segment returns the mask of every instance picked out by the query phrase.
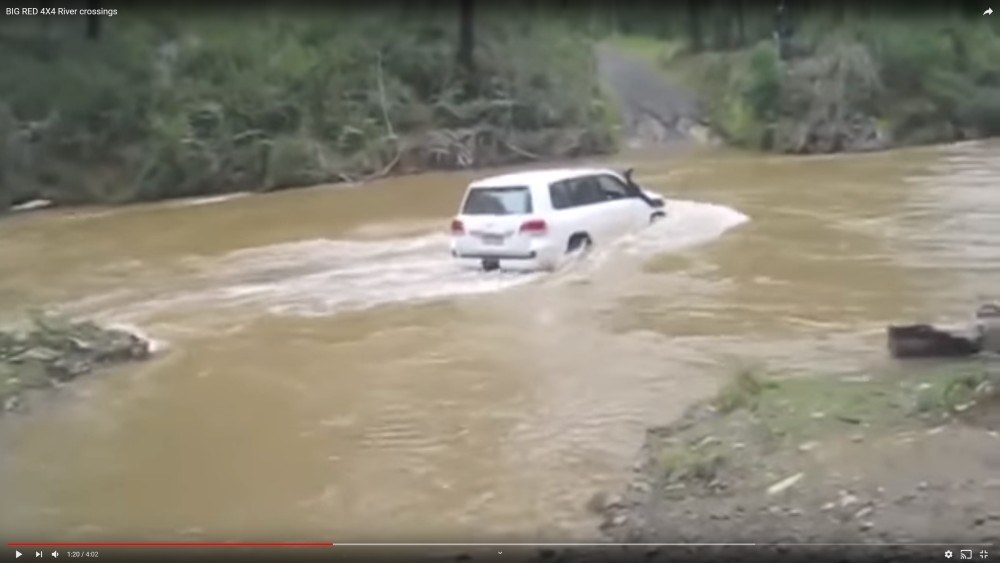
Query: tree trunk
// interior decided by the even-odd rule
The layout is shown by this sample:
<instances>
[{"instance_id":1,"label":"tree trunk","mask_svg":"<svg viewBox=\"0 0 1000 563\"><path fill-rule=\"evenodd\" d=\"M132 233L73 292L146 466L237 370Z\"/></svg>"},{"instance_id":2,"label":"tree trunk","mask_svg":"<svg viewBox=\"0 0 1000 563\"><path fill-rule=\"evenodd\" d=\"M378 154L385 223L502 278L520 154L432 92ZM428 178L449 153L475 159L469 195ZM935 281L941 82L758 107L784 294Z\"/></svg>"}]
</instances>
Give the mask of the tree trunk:
<instances>
[{"instance_id":1,"label":"tree trunk","mask_svg":"<svg viewBox=\"0 0 1000 563\"><path fill-rule=\"evenodd\" d=\"M735 7L737 42L738 47L742 47L746 46L747 40L745 18L745 0L737 0Z\"/></svg>"},{"instance_id":2,"label":"tree trunk","mask_svg":"<svg viewBox=\"0 0 1000 563\"><path fill-rule=\"evenodd\" d=\"M460 13L459 22L459 40L457 52L457 61L459 66L467 76L472 76L475 70L474 53L474 0L459 0Z\"/></svg>"},{"instance_id":3,"label":"tree trunk","mask_svg":"<svg viewBox=\"0 0 1000 563\"><path fill-rule=\"evenodd\" d=\"M101 20L103 16L91 14L86 17L86 35L87 39L95 41L99 39L101 32ZM91 10L96 10L100 9L101 0L87 0L86 7Z\"/></svg>"},{"instance_id":4,"label":"tree trunk","mask_svg":"<svg viewBox=\"0 0 1000 563\"><path fill-rule=\"evenodd\" d=\"M779 2L775 16L775 23L774 36L779 56L782 60L786 60L788 56L788 46L789 40L793 31L789 21L789 17L783 2Z\"/></svg>"},{"instance_id":5,"label":"tree trunk","mask_svg":"<svg viewBox=\"0 0 1000 563\"><path fill-rule=\"evenodd\" d=\"M701 26L699 4L699 0L688 0L688 10L690 37L692 51L696 53L701 52L704 48Z\"/></svg>"},{"instance_id":6,"label":"tree trunk","mask_svg":"<svg viewBox=\"0 0 1000 563\"><path fill-rule=\"evenodd\" d=\"M713 15L711 19L713 24L714 38L714 46L718 49L724 51L730 50L732 46L732 36L731 38L732 24L728 10L729 2L724 5L719 7L712 11Z\"/></svg>"},{"instance_id":7,"label":"tree trunk","mask_svg":"<svg viewBox=\"0 0 1000 563\"><path fill-rule=\"evenodd\" d=\"M847 0L835 0L832 5L834 20L839 26L847 22L848 13Z\"/></svg>"},{"instance_id":8,"label":"tree trunk","mask_svg":"<svg viewBox=\"0 0 1000 563\"><path fill-rule=\"evenodd\" d=\"M46 45L51 39L51 31L52 27L51 24L52 18L47 15L42 15L39 19L41 27L42 40ZM40 0L39 7L44 14L54 6L52 0Z\"/></svg>"}]
</instances>

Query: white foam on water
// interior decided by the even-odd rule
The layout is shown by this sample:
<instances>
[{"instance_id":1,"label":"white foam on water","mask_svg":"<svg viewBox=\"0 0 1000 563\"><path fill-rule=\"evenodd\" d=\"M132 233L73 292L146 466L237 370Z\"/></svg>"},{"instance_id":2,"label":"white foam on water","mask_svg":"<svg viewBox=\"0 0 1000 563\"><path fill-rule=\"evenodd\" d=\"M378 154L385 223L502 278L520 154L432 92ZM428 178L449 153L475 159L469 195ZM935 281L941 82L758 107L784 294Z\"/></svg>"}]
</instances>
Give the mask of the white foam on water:
<instances>
[{"instance_id":1,"label":"white foam on water","mask_svg":"<svg viewBox=\"0 0 1000 563\"><path fill-rule=\"evenodd\" d=\"M239 250L218 258L203 260L195 266L201 272L193 279L173 280L165 291L128 304L116 313L134 322L145 315L166 311L220 309L235 307L257 309L275 314L322 316L398 303L417 303L452 297L485 294L508 290L547 278L560 280L566 277L542 272L534 273L486 272L461 268L450 256L447 233L433 233L419 236L371 240L314 239ZM748 220L742 213L724 206L692 201L669 201L667 207L668 217L641 232L579 258L571 259L564 271L583 274L597 270L610 258L624 254L641 259L714 240L730 229Z\"/></svg>"},{"instance_id":2,"label":"white foam on water","mask_svg":"<svg viewBox=\"0 0 1000 563\"><path fill-rule=\"evenodd\" d=\"M163 340L151 337L147 331L131 323L117 322L109 325L110 328L119 330L133 334L148 343L149 347L149 353L155 355L163 352L168 349L168 343Z\"/></svg>"},{"instance_id":3,"label":"white foam on water","mask_svg":"<svg viewBox=\"0 0 1000 563\"><path fill-rule=\"evenodd\" d=\"M206 205L224 202L239 198L245 197L252 194L249 192L234 192L231 193L209 196L186 198L175 200L166 204L167 207L184 207Z\"/></svg>"},{"instance_id":4,"label":"white foam on water","mask_svg":"<svg viewBox=\"0 0 1000 563\"><path fill-rule=\"evenodd\" d=\"M647 258L666 252L692 247L712 241L720 237L729 230L749 221L748 216L730 207L715 204L685 200L669 200L664 207L668 217L653 224L648 228L633 235L623 238L616 246L627 253Z\"/></svg>"}]
</instances>

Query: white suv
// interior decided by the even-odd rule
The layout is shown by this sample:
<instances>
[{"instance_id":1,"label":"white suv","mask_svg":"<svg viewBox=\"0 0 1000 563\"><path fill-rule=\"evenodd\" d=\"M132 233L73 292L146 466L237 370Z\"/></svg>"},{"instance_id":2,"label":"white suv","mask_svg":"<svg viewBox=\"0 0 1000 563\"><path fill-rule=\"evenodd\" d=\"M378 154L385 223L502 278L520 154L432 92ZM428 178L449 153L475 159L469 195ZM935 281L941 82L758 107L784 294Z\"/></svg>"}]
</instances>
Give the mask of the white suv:
<instances>
[{"instance_id":1,"label":"white suv","mask_svg":"<svg viewBox=\"0 0 1000 563\"><path fill-rule=\"evenodd\" d=\"M556 268L566 253L606 243L627 233L636 231L665 216L662 196L644 190L631 179L631 169L622 174L609 169L551 169L501 175L473 182L467 189L458 215L451 223L451 254L465 265L480 266L486 270L531 270Z\"/></svg>"}]
</instances>

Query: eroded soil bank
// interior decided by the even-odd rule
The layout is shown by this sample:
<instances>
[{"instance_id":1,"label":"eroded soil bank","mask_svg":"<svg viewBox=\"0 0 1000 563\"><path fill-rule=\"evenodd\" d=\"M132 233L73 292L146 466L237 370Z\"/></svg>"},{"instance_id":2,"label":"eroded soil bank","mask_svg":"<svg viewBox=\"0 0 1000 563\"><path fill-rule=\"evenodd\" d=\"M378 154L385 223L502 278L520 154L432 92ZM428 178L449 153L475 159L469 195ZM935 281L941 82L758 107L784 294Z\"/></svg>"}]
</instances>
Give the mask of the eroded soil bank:
<instances>
[{"instance_id":1,"label":"eroded soil bank","mask_svg":"<svg viewBox=\"0 0 1000 563\"><path fill-rule=\"evenodd\" d=\"M742 372L711 401L695 406L675 424L649 430L633 480L623 495L598 495L590 505L604 514L603 530L612 540L636 542L721 542L838 543L866 544L927 542L992 543L1000 542L1000 414L997 387L1000 365L995 357L949 365L905 367L901 373L844 378L769 379Z\"/></svg>"}]
</instances>

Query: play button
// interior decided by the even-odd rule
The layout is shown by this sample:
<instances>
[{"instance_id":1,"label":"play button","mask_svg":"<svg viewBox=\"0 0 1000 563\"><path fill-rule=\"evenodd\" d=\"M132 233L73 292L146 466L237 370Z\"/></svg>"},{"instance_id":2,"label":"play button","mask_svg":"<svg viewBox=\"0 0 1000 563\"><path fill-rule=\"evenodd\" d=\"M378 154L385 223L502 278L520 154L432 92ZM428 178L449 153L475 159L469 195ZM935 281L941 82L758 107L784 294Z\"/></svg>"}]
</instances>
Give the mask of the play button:
<instances>
[{"instance_id":1,"label":"play button","mask_svg":"<svg viewBox=\"0 0 1000 563\"><path fill-rule=\"evenodd\" d=\"M23 554L19 551L15 550L15 559L18 558L20 558L22 555Z\"/></svg>"}]
</instances>

